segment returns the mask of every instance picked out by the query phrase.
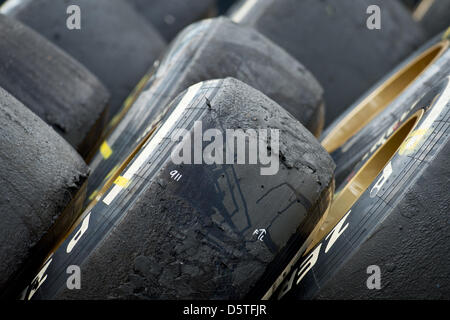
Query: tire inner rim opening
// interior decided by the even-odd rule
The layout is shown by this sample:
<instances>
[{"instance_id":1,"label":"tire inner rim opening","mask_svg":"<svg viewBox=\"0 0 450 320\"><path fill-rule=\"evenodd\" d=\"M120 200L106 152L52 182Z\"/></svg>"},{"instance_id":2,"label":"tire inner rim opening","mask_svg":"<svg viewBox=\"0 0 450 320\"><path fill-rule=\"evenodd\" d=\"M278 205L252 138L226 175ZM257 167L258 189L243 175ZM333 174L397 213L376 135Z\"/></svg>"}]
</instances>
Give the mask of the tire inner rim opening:
<instances>
[{"instance_id":1,"label":"tire inner rim opening","mask_svg":"<svg viewBox=\"0 0 450 320\"><path fill-rule=\"evenodd\" d=\"M335 226L350 209L372 183L397 152L408 137L424 114L424 110L420 109L396 130L388 139L367 161L355 174L349 182L345 186L335 197L328 210L324 223L315 230L314 240L308 248L305 253L306 254L332 230Z\"/></svg>"},{"instance_id":2,"label":"tire inner rim opening","mask_svg":"<svg viewBox=\"0 0 450 320\"><path fill-rule=\"evenodd\" d=\"M334 151L340 147L378 115L381 112L394 100L418 77L445 52L449 46L450 42L446 40L438 43L423 52L373 91L346 116L340 121L322 141L322 146L330 153Z\"/></svg>"}]
</instances>

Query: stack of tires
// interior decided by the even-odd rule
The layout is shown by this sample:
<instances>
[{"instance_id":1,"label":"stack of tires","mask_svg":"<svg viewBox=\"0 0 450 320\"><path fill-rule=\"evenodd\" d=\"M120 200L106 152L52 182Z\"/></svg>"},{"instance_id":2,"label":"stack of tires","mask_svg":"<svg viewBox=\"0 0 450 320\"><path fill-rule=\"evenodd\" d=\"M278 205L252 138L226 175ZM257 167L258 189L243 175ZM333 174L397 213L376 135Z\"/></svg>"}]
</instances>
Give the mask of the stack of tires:
<instances>
[{"instance_id":1,"label":"stack of tires","mask_svg":"<svg viewBox=\"0 0 450 320\"><path fill-rule=\"evenodd\" d=\"M97 0L93 1L7 0L0 9L0 158L1 258L0 296L4 298L47 299L243 299L440 298L450 294L447 217L450 198L444 184L450 180L449 145L450 90L449 31L430 36L399 1L337 1L249 0L236 2L227 15L216 17L221 4L216 1L177 1ZM381 29L366 28L369 6L381 8ZM382 272L382 283L369 284L368 269ZM79 27L70 28L68 19L78 19Z\"/></svg>"}]
</instances>

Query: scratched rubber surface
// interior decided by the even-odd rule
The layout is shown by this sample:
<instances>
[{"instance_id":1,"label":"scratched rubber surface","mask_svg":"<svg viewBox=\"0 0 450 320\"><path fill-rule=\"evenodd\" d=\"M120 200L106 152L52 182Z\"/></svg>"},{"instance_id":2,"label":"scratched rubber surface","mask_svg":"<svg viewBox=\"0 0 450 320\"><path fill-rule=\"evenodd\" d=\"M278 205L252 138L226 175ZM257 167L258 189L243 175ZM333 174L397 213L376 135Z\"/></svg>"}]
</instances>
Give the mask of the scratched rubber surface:
<instances>
[{"instance_id":1,"label":"scratched rubber surface","mask_svg":"<svg viewBox=\"0 0 450 320\"><path fill-rule=\"evenodd\" d=\"M0 12L10 16L26 24L71 55L85 66L105 84L111 94L110 110L109 114L111 118L118 112L127 96L145 73L153 64L165 48L165 42L154 28L130 6L122 0L26 0L14 1L6 1ZM81 30L69 30L66 25L67 15L66 10L69 5L79 5L81 12Z\"/></svg>"},{"instance_id":2,"label":"scratched rubber surface","mask_svg":"<svg viewBox=\"0 0 450 320\"><path fill-rule=\"evenodd\" d=\"M188 1L182 0L154 0L150 1L146 0L125 0L128 2L156 28L166 41L170 41L185 27L192 23L216 13L216 1L212 0L192 0Z\"/></svg>"},{"instance_id":3,"label":"scratched rubber surface","mask_svg":"<svg viewBox=\"0 0 450 320\"><path fill-rule=\"evenodd\" d=\"M107 103L109 98L109 94L106 89L95 76L79 63L41 36L26 26L4 15L0 15L0 85L23 103L53 128L84 156L98 141L106 121Z\"/></svg>"},{"instance_id":4,"label":"scratched rubber surface","mask_svg":"<svg viewBox=\"0 0 450 320\"><path fill-rule=\"evenodd\" d=\"M90 164L93 172L89 179L88 194L92 200L104 180L131 152L162 115L167 104L178 94L191 85L201 81L232 76L261 91L286 109L312 131L319 135L323 121L323 104L322 89L312 75L304 67L285 52L267 39L251 29L236 24L225 18L216 18L197 23L184 30L173 42L158 68L154 71L136 100L117 127L108 137Z\"/></svg>"},{"instance_id":5,"label":"scratched rubber surface","mask_svg":"<svg viewBox=\"0 0 450 320\"><path fill-rule=\"evenodd\" d=\"M428 90L437 84L443 78L449 74L450 70L450 52L447 47L440 57L432 63L404 90L378 115L340 147L331 153L331 155L336 163L336 168L335 177L337 186L348 181L350 174L358 163L378 142L389 128L394 129L398 127L399 120L405 112L409 110L414 103ZM321 137L322 142L331 133L336 125L346 117L350 113L367 97L380 86L420 54L443 39L441 34L427 43L384 77L365 94L352 105L325 130ZM448 40L444 42L448 45Z\"/></svg>"},{"instance_id":6,"label":"scratched rubber surface","mask_svg":"<svg viewBox=\"0 0 450 320\"><path fill-rule=\"evenodd\" d=\"M23 269L32 257L38 268L45 258L47 252L53 244L39 242L49 234L50 229L62 218L61 213L75 195L87 177L88 169L84 162L72 147L51 128L16 99L0 87L0 216L1 220L0 229L0 296L4 297L6 290L11 290L16 286L22 286L33 278L24 278ZM62 236L74 221L73 216L54 232L55 237Z\"/></svg>"},{"instance_id":7,"label":"scratched rubber surface","mask_svg":"<svg viewBox=\"0 0 450 320\"><path fill-rule=\"evenodd\" d=\"M448 220L448 209L450 205L450 198L447 187L450 175L450 79L447 77L428 91L418 103L416 110L421 108L426 111L407 141L399 150L351 209L339 222L339 227L332 231L315 247L311 253L298 262L281 289L286 299L445 299L450 293L450 282L448 277L450 230ZM381 290L368 290L367 281L370 275L366 271L369 265L378 265L381 270ZM337 239L330 236L333 232L338 235ZM334 240L329 249L330 239Z\"/></svg>"},{"instance_id":8,"label":"scratched rubber surface","mask_svg":"<svg viewBox=\"0 0 450 320\"><path fill-rule=\"evenodd\" d=\"M26 293L25 298L104 299L108 298L171 299L232 299L243 298L260 286L267 288L280 273L289 257L297 250L328 206L334 187L332 174L334 167L332 160L310 133L277 104L256 90L233 78L202 82L191 87L172 102L173 106L149 141L122 172L121 176L83 220L47 261ZM173 164L170 156L175 144L169 137L181 128L187 129L192 136L194 121L201 121L203 129L216 128L223 133L228 129L280 129L280 147L278 155L274 149L273 157L280 159L279 170L273 175L261 175L261 165ZM81 266L82 282L80 290L66 290L66 268L70 265ZM261 240L254 233L255 229L265 229Z\"/></svg>"},{"instance_id":9,"label":"scratched rubber surface","mask_svg":"<svg viewBox=\"0 0 450 320\"><path fill-rule=\"evenodd\" d=\"M256 29L286 50L314 74L323 87L325 92L326 114L325 126L327 126L372 85L425 41L424 33L411 17L411 13L397 1L387 0L326 0L322 1L312 0L252 0L240 2L230 10L230 16L233 20ZM365 12L370 5L379 5L381 12L381 30L369 30L365 24L369 15Z\"/></svg>"}]
</instances>

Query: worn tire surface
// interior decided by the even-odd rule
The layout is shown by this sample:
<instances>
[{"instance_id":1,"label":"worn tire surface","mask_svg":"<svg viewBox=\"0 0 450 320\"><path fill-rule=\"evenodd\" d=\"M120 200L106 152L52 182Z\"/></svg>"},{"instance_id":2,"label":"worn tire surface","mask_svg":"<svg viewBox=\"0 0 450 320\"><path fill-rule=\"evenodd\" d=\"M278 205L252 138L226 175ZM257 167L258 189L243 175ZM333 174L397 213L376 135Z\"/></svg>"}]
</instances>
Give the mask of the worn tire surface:
<instances>
[{"instance_id":1,"label":"worn tire surface","mask_svg":"<svg viewBox=\"0 0 450 320\"><path fill-rule=\"evenodd\" d=\"M268 288L303 242L328 206L333 192L333 162L314 137L294 118L274 102L256 90L233 78L196 83L172 102L173 106L163 120L161 125L120 175L116 182L54 253L44 266L31 288L40 288L26 298L102 299L111 298L204 299L234 299L260 295ZM167 139L180 129L186 129L185 139L194 135L199 125L194 122L199 120L204 131L209 128L215 128L224 134L226 129L279 129L279 152L261 135L263 143L259 148L268 149L272 160L279 159L279 170L272 175L261 175L261 164L174 164L171 155L179 139ZM66 269L68 265L80 265L82 281L80 290L66 290ZM259 242L255 229L266 229ZM186 139L179 146L185 146Z\"/></svg>"},{"instance_id":2,"label":"worn tire surface","mask_svg":"<svg viewBox=\"0 0 450 320\"><path fill-rule=\"evenodd\" d=\"M363 0L359 1L347 0L327 0L323 1L311 0L300 1L294 0L262 0L258 1L243 1L231 10L231 17L234 21L253 27L279 45L292 55L314 74L324 88L326 108L326 127L372 85L421 44L424 40L423 32L412 19L410 14L398 1L384 0ZM382 26L380 30L369 30L366 26L366 21L369 16L366 11L369 5L378 5L381 10L381 21Z\"/></svg>"},{"instance_id":3,"label":"worn tire surface","mask_svg":"<svg viewBox=\"0 0 450 320\"><path fill-rule=\"evenodd\" d=\"M76 212L69 213L65 217L60 214L75 196L88 175L88 168L73 148L68 145L57 133L6 91L0 88L0 213L1 217L0 232L0 296L12 291L30 281L23 269L29 264L39 268L56 237L63 235L74 221Z\"/></svg>"},{"instance_id":4,"label":"worn tire surface","mask_svg":"<svg viewBox=\"0 0 450 320\"><path fill-rule=\"evenodd\" d=\"M344 207L339 208L341 215L345 214L333 230L326 235L296 266L283 287L284 298L299 299L307 298L330 299L445 299L450 293L450 282L448 277L450 233L450 225L448 221L448 210L450 203L448 188L450 173L450 78L447 77L427 92L414 107L415 111L424 113L408 136L394 154L392 158L386 158L387 164L365 190L358 189L351 180L352 189L362 193L348 211ZM370 167L370 161L386 150L395 150L390 143L403 135L402 128L407 128L412 123L406 118L402 123L402 127L390 135L386 143L378 148L379 152L360 165L357 170ZM381 281L379 289L369 290L368 284L377 284L369 278L373 273L367 271L369 266L378 266L380 270L379 277ZM328 217L333 216L332 211L345 189L341 188L331 207Z\"/></svg>"},{"instance_id":5,"label":"worn tire surface","mask_svg":"<svg viewBox=\"0 0 450 320\"><path fill-rule=\"evenodd\" d=\"M84 156L96 145L105 125L109 94L102 84L87 69L44 38L19 22L0 14L0 86L17 98L52 127Z\"/></svg>"},{"instance_id":6,"label":"worn tire surface","mask_svg":"<svg viewBox=\"0 0 450 320\"><path fill-rule=\"evenodd\" d=\"M358 162L376 145L385 140L384 132L394 130L399 126L399 121L421 95L426 91L431 88L450 72L450 53L448 40L441 40L443 36L439 35L430 41L409 57L370 89L370 90L351 106L325 130L321 137L322 144L331 155L336 163L335 177L337 186L351 178L350 174ZM372 111L364 111L374 105L369 101L383 101L384 98L376 98L376 92L403 70L407 70L409 65L416 65L415 61L421 61L421 56L428 60L420 74L414 77L405 88L395 94L394 99L386 104L380 112L369 122L337 148L333 147L331 141L339 138L339 126L348 131L349 125L345 123L351 120L353 112L368 102L367 107L360 110L366 112L363 116L367 120ZM394 81L391 87L395 87L397 82ZM425 58L429 55L432 59ZM385 90L390 95L390 90Z\"/></svg>"},{"instance_id":7,"label":"worn tire surface","mask_svg":"<svg viewBox=\"0 0 450 320\"><path fill-rule=\"evenodd\" d=\"M116 114L129 93L165 48L165 42L149 23L132 8L122 0L64 0L60 1L48 0L24 0L20 1L9 1L5 3L0 12L13 17L34 29L55 44L67 52L84 65L102 81L111 93L110 118ZM69 30L66 25L66 21L69 16L66 12L68 5L79 5L81 12L81 30Z\"/></svg>"},{"instance_id":8,"label":"worn tire surface","mask_svg":"<svg viewBox=\"0 0 450 320\"><path fill-rule=\"evenodd\" d=\"M225 18L216 18L194 24L181 33L172 44L161 63L148 80L134 104L132 104L122 120L113 132L107 137L105 142L90 164L93 170L89 183L88 190L89 195L100 187L105 177L128 156L163 113L165 107L176 95L197 82L231 76L236 78L261 91L282 106L314 133L319 136L323 121L323 104L322 89L310 72L283 50L252 29L238 25Z\"/></svg>"},{"instance_id":9,"label":"worn tire surface","mask_svg":"<svg viewBox=\"0 0 450 320\"><path fill-rule=\"evenodd\" d=\"M215 8L215 0L192 0L188 1L182 0L153 0L150 2L147 0L126 0L154 26L166 41L170 41L185 27L194 22L207 17Z\"/></svg>"}]
</instances>

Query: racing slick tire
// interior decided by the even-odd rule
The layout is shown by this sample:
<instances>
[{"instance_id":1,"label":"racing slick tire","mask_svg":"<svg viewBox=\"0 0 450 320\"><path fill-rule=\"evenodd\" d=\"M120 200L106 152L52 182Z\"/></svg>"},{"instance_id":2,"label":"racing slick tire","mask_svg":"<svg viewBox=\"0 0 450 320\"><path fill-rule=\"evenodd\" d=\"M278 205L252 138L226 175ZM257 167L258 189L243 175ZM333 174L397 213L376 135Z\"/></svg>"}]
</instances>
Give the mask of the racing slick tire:
<instances>
[{"instance_id":1,"label":"racing slick tire","mask_svg":"<svg viewBox=\"0 0 450 320\"><path fill-rule=\"evenodd\" d=\"M190 24L202 19L209 17L215 10L215 0L192 0L188 1L182 0L152 0L150 4L148 0L126 0L154 26L165 40L169 42L184 28Z\"/></svg>"},{"instance_id":2,"label":"racing slick tire","mask_svg":"<svg viewBox=\"0 0 450 320\"><path fill-rule=\"evenodd\" d=\"M0 88L0 211L1 215L0 232L0 297L4 297L27 284L33 277L35 272L45 260L47 253L58 238L67 232L79 213L85 193L83 186L88 174L88 168L82 159L71 146L50 127L6 91Z\"/></svg>"},{"instance_id":3,"label":"racing slick tire","mask_svg":"<svg viewBox=\"0 0 450 320\"><path fill-rule=\"evenodd\" d=\"M111 95L110 110L109 114L111 118L118 112L127 96L165 48L165 42L154 28L129 5L122 0L63 0L59 1L49 0L13 0L5 2L0 9L0 13L10 16L27 25L61 48L84 65L105 84ZM72 29L68 26L77 11L68 10L74 5L79 7L80 29Z\"/></svg>"},{"instance_id":4,"label":"racing slick tire","mask_svg":"<svg viewBox=\"0 0 450 320\"><path fill-rule=\"evenodd\" d=\"M390 134L381 146L357 167L350 182L338 190L329 210L326 223L322 225L307 254L297 263L277 294L278 298L295 299L443 299L450 294L450 283L448 275L450 236L450 225L448 221L448 211L450 200L447 186L449 182L450 168L450 77L445 78L426 92L410 110L410 116L402 120L399 128Z\"/></svg>"},{"instance_id":5,"label":"racing slick tire","mask_svg":"<svg viewBox=\"0 0 450 320\"><path fill-rule=\"evenodd\" d=\"M299 1L295 0L252 0L240 2L230 10L230 16L233 21L253 27L279 45L299 61L315 75L323 87L326 107L325 128L374 83L423 43L424 35L418 24L413 21L410 13L398 1L384 0L364 0L360 1L346 0L328 0L322 1L310 0ZM370 30L366 25L369 16L365 10L376 4L380 9L381 29Z\"/></svg>"},{"instance_id":6,"label":"racing slick tire","mask_svg":"<svg viewBox=\"0 0 450 320\"><path fill-rule=\"evenodd\" d=\"M101 142L99 138L106 125L109 95L106 89L95 76L79 63L35 32L19 22L0 14L0 86L9 92L54 129L84 157Z\"/></svg>"},{"instance_id":7,"label":"racing slick tire","mask_svg":"<svg viewBox=\"0 0 450 320\"><path fill-rule=\"evenodd\" d=\"M279 275L296 250L306 239L328 206L334 189L333 178L334 163L310 132L281 107L258 91L232 77L198 83L179 95L173 102L169 112L147 142L121 172L93 208L86 211L83 219L44 265L25 294L25 298L50 299L235 299L247 297L262 297ZM240 162L238 153L222 164L230 147L229 140L216 146L214 152L201 142L201 135L216 143L225 137L227 130L241 130L249 138L244 143L250 159L255 147L250 141L258 141L258 150L269 157L270 161ZM80 266L82 283L79 290L68 290L66 269L72 265ZM234 150L234 141L229 150ZM180 155L184 161L176 160Z\"/></svg>"},{"instance_id":8,"label":"racing slick tire","mask_svg":"<svg viewBox=\"0 0 450 320\"><path fill-rule=\"evenodd\" d=\"M130 102L123 112L124 116L117 126L106 139L90 164L93 171L89 180L88 193L92 200L105 180L143 139L164 112L164 108L180 93L190 86L198 82L230 76L242 81L260 91L283 107L317 136L322 128L324 107L321 87L309 71L282 49L253 29L238 25L226 18L216 18L202 21L189 26L174 40L161 63L144 82L133 96L129 98Z\"/></svg>"},{"instance_id":9,"label":"racing slick tire","mask_svg":"<svg viewBox=\"0 0 450 320\"><path fill-rule=\"evenodd\" d=\"M321 142L324 147L332 156L336 164L335 180L337 186L348 181L344 181L356 165L369 150L386 139L383 135L386 131L393 130L398 127L398 122L402 116L420 96L425 91L432 87L450 72L450 60L449 41L440 35L430 41L409 57L370 89L370 90L351 106L324 131L321 137Z\"/></svg>"}]
</instances>

